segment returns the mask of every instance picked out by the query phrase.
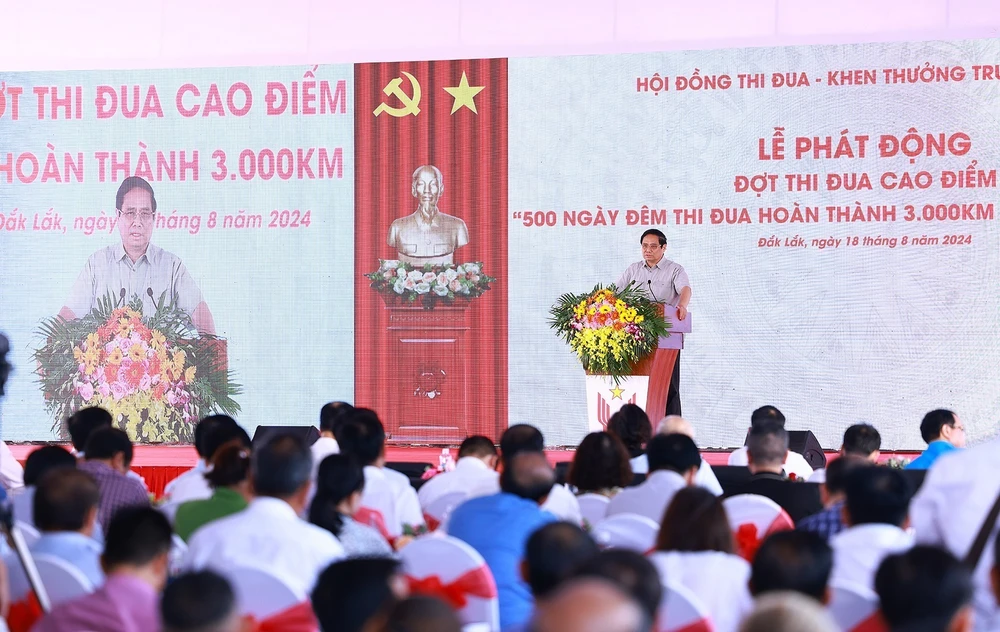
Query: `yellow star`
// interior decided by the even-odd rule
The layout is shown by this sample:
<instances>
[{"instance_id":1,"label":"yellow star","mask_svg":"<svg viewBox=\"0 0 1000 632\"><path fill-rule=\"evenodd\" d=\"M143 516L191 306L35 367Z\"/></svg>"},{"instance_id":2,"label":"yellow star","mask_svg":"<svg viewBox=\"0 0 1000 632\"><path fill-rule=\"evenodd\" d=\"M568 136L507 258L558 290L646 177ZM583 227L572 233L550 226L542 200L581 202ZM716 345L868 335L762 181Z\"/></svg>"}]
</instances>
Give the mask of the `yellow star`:
<instances>
[{"instance_id":1,"label":"yellow star","mask_svg":"<svg viewBox=\"0 0 1000 632\"><path fill-rule=\"evenodd\" d=\"M485 86L470 86L464 70L458 86L452 87L444 87L444 90L454 97L453 107L450 114L453 114L462 107L467 107L472 111L478 115L478 112L474 101L474 97L483 90Z\"/></svg>"},{"instance_id":2,"label":"yellow star","mask_svg":"<svg viewBox=\"0 0 1000 632\"><path fill-rule=\"evenodd\" d=\"M622 399L622 395L624 390L617 386L616 386L611 389L612 399Z\"/></svg>"}]
</instances>

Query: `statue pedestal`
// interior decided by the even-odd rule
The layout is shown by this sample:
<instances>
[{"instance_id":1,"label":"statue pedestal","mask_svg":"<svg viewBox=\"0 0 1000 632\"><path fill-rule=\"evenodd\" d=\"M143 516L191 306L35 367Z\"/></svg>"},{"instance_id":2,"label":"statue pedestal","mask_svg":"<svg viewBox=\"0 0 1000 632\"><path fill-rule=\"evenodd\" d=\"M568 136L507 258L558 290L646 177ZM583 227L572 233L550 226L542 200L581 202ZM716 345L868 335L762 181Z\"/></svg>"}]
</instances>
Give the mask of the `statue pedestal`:
<instances>
[{"instance_id":1,"label":"statue pedestal","mask_svg":"<svg viewBox=\"0 0 1000 632\"><path fill-rule=\"evenodd\" d=\"M383 418L389 438L393 443L422 442L459 442L465 438L468 426L469 400L465 340L469 327L466 321L468 305L436 308L430 310L419 307L386 306L389 318L387 332L391 340L389 364L382 369L390 375L390 392L379 394L379 399L387 404Z\"/></svg>"}]
</instances>

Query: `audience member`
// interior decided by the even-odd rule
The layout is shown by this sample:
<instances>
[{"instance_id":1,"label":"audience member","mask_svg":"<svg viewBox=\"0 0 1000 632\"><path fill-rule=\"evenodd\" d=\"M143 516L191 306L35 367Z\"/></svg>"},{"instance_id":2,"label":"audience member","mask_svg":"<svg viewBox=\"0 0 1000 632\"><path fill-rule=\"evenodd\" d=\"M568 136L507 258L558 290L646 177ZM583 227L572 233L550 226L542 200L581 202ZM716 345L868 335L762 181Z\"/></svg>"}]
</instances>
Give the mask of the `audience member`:
<instances>
[{"instance_id":1,"label":"audience member","mask_svg":"<svg viewBox=\"0 0 1000 632\"><path fill-rule=\"evenodd\" d=\"M348 403L340 401L335 401L325 404L321 409L319 426L320 436L311 446L314 470L313 479L321 462L328 456L332 454L339 454L340 448L335 436L336 431L347 415L354 407Z\"/></svg>"},{"instance_id":2,"label":"audience member","mask_svg":"<svg viewBox=\"0 0 1000 632\"><path fill-rule=\"evenodd\" d=\"M416 595L406 598L396 603L389 614L385 632L461 632L462 624L458 616L450 606L437 598Z\"/></svg>"},{"instance_id":3,"label":"audience member","mask_svg":"<svg viewBox=\"0 0 1000 632\"><path fill-rule=\"evenodd\" d=\"M169 523L163 514L149 507L125 507L115 514L107 529L107 541L102 558L102 565L107 578L102 587L92 594L58 606L33 628L33 632L79 632L83 630L98 630L102 632L131 632L160 629L158 597L167 580L172 533Z\"/></svg>"},{"instance_id":4,"label":"audience member","mask_svg":"<svg viewBox=\"0 0 1000 632\"><path fill-rule=\"evenodd\" d=\"M942 409L938 409L930 412L925 415L920 425L921 438L928 444L927 449L907 466L907 469L930 469L939 457L945 454L966 447L965 427L953 411Z\"/></svg>"},{"instance_id":5,"label":"audience member","mask_svg":"<svg viewBox=\"0 0 1000 632\"><path fill-rule=\"evenodd\" d=\"M526 544L524 558L521 564L521 575L528 585L537 604L548 596L577 570L579 566L595 557L600 551L593 539L577 525L566 522L552 522L538 529L529 537Z\"/></svg>"},{"instance_id":6,"label":"audience member","mask_svg":"<svg viewBox=\"0 0 1000 632\"><path fill-rule=\"evenodd\" d=\"M357 459L345 454L332 454L325 457L318 469L316 481L316 492L311 502L308 515L310 522L331 532L339 540L348 557L392 555L392 549L386 540L376 529L356 521L353 517L360 507L365 481L363 469Z\"/></svg>"},{"instance_id":7,"label":"audience member","mask_svg":"<svg viewBox=\"0 0 1000 632\"><path fill-rule=\"evenodd\" d=\"M655 434L680 434L688 436L693 440L696 438L692 424L682 417L677 415L668 415L661 420L657 426ZM723 495L723 490L710 464L703 457L694 484L705 488L719 496ZM648 474L648 460L644 455L632 460L633 470L636 474Z\"/></svg>"},{"instance_id":8,"label":"audience member","mask_svg":"<svg viewBox=\"0 0 1000 632\"><path fill-rule=\"evenodd\" d=\"M516 424L508 428L502 435L500 441L501 463L503 467L514 456L522 452L535 452L544 454L544 437L536 427L526 424ZM582 522L582 516L576 496L564 485L555 484L542 508L562 520L578 524ZM499 479L484 479L482 483L470 491L470 497L495 494L499 491Z\"/></svg>"},{"instance_id":9,"label":"audience member","mask_svg":"<svg viewBox=\"0 0 1000 632\"><path fill-rule=\"evenodd\" d=\"M663 584L681 585L697 596L708 610L718 632L734 632L741 619L750 611L752 604L748 583L751 573L749 564L735 553L732 530L721 500L708 490L696 486L681 489L675 494L663 517L654 552L649 558L656 567Z\"/></svg>"},{"instance_id":10,"label":"audience member","mask_svg":"<svg viewBox=\"0 0 1000 632\"><path fill-rule=\"evenodd\" d=\"M346 413L338 428L337 440L341 451L356 458L364 468L365 483L361 506L380 512L390 536L396 538L403 534L406 527L417 528L425 524L416 493L406 476L385 466L385 433L383 425L374 411L362 408L354 408Z\"/></svg>"},{"instance_id":11,"label":"audience member","mask_svg":"<svg viewBox=\"0 0 1000 632\"><path fill-rule=\"evenodd\" d=\"M189 500L208 498L211 494L211 490L206 486L203 474L207 471L211 459L205 443L208 435L218 428L239 425L232 417L220 413L202 418L195 427L194 434L194 445L198 458L195 466L181 474L166 485L164 489L164 499L174 503L180 503Z\"/></svg>"},{"instance_id":12,"label":"audience member","mask_svg":"<svg viewBox=\"0 0 1000 632\"><path fill-rule=\"evenodd\" d=\"M498 458L498 452L491 439L484 436L475 435L466 438L460 445L454 471L438 473L422 485L417 494L420 506L425 509L435 501L449 494L456 493L466 494L483 485L498 486L498 474L496 470Z\"/></svg>"},{"instance_id":13,"label":"audience member","mask_svg":"<svg viewBox=\"0 0 1000 632\"><path fill-rule=\"evenodd\" d=\"M679 490L693 483L701 463L701 456L692 439L684 435L657 435L649 441L646 454L649 461L650 472L645 481L638 486L627 488L610 500L608 508L608 516L620 513L632 513L646 516L659 523L674 494Z\"/></svg>"},{"instance_id":14,"label":"audience member","mask_svg":"<svg viewBox=\"0 0 1000 632\"><path fill-rule=\"evenodd\" d=\"M80 458L84 455L87 442L94 431L104 427L113 427L113 418L108 411L99 407L85 407L72 414L66 421L66 430L69 435L74 450Z\"/></svg>"},{"instance_id":15,"label":"audience member","mask_svg":"<svg viewBox=\"0 0 1000 632\"><path fill-rule=\"evenodd\" d=\"M876 465L880 456L881 438L879 432L872 425L865 423L859 423L848 427L844 434L839 456L853 455L861 457ZM808 478L809 482L822 483L826 481L826 469L818 469Z\"/></svg>"},{"instance_id":16,"label":"audience member","mask_svg":"<svg viewBox=\"0 0 1000 632\"><path fill-rule=\"evenodd\" d=\"M892 632L970 632L973 628L973 609L971 605L974 589L969 572L953 555L937 547L917 546L905 552L888 556L882 561L874 578L874 588L879 597L882 615Z\"/></svg>"},{"instance_id":17,"label":"audience member","mask_svg":"<svg viewBox=\"0 0 1000 632\"><path fill-rule=\"evenodd\" d=\"M522 578L519 570L528 537L540 527L555 520L554 516L540 508L555 483L555 474L542 452L519 452L510 458L505 457L505 466L500 478L501 491L497 494L470 499L457 507L453 512L447 526L448 534L467 543L480 553L493 574L498 589L501 629L524 624L531 614L532 597L528 586Z\"/></svg>"},{"instance_id":18,"label":"audience member","mask_svg":"<svg viewBox=\"0 0 1000 632\"><path fill-rule=\"evenodd\" d=\"M46 445L34 449L28 456L25 463L23 481L25 486L9 494L15 518L20 522L34 527L33 505L36 486L43 476L53 470L63 468L76 468L77 464L75 457L63 447L55 445ZM95 540L99 532L95 524ZM99 541L103 542L103 533L100 533Z\"/></svg>"},{"instance_id":19,"label":"audience member","mask_svg":"<svg viewBox=\"0 0 1000 632\"><path fill-rule=\"evenodd\" d=\"M642 407L634 404L625 404L609 418L607 425L607 431L620 439L627 450L634 472L637 465L640 469L643 461L640 457L645 454L646 446L652 436L652 428L650 420Z\"/></svg>"},{"instance_id":20,"label":"audience member","mask_svg":"<svg viewBox=\"0 0 1000 632\"><path fill-rule=\"evenodd\" d=\"M77 465L79 469L88 473L96 480L100 490L100 498L98 518L102 525L109 525L115 513L121 508L135 506L149 506L150 502L147 490L138 480L127 476L133 456L133 446L125 432L116 428L104 427L91 433L86 444L84 460Z\"/></svg>"},{"instance_id":21,"label":"audience member","mask_svg":"<svg viewBox=\"0 0 1000 632\"><path fill-rule=\"evenodd\" d=\"M616 436L606 432L594 432L587 435L576 449L567 476L567 483L576 489L577 494L592 493L611 498L632 482L633 475L628 454L623 444Z\"/></svg>"},{"instance_id":22,"label":"audience member","mask_svg":"<svg viewBox=\"0 0 1000 632\"><path fill-rule=\"evenodd\" d=\"M311 594L311 602L322 632L380 632L384 630L390 614L398 601L408 597L408 587L397 560L386 558L353 558L333 563L321 573Z\"/></svg>"},{"instance_id":23,"label":"audience member","mask_svg":"<svg viewBox=\"0 0 1000 632\"><path fill-rule=\"evenodd\" d=\"M574 574L574 578L597 578L606 580L611 582L636 602L644 613L647 620L651 622L656 620L658 610L663 597L663 590L657 569L648 558L636 552L623 549L610 549L603 551L580 565Z\"/></svg>"},{"instance_id":24,"label":"audience member","mask_svg":"<svg viewBox=\"0 0 1000 632\"><path fill-rule=\"evenodd\" d=\"M871 462L862 456L851 454L846 454L839 457L830 463L829 467L824 470L824 482L820 483L820 497L824 507L823 511L804 518L797 523L796 528L800 530L814 532L826 540L839 533L846 527L843 517L843 508L845 496L846 480L856 470L865 467L872 467Z\"/></svg>"},{"instance_id":25,"label":"audience member","mask_svg":"<svg viewBox=\"0 0 1000 632\"><path fill-rule=\"evenodd\" d=\"M757 551L752 563L749 585L751 594L755 597L768 593L790 591L801 593L826 605L829 601L828 584L833 565L833 553L828 543L817 534L805 531L784 531L769 535Z\"/></svg>"},{"instance_id":26,"label":"audience member","mask_svg":"<svg viewBox=\"0 0 1000 632\"><path fill-rule=\"evenodd\" d=\"M207 567L223 572L239 566L260 567L282 578L294 589L307 595L321 570L344 555L344 549L332 534L299 518L304 513L311 484L311 451L303 439L290 433L278 433L254 451L251 458L251 478L255 497L244 511L208 523L192 535L184 563L185 568L199 570Z\"/></svg>"},{"instance_id":27,"label":"audience member","mask_svg":"<svg viewBox=\"0 0 1000 632\"><path fill-rule=\"evenodd\" d=\"M531 627L532 632L651 632L653 620L643 610L634 598L605 578L584 578L571 581L555 593L537 613Z\"/></svg>"},{"instance_id":28,"label":"audience member","mask_svg":"<svg viewBox=\"0 0 1000 632\"><path fill-rule=\"evenodd\" d=\"M784 429L786 421L785 416L775 406L765 405L753 411L749 430L750 434L758 424L777 424ZM813 471L803 456L795 452L787 451L786 456L782 464L782 468L789 476L794 475L797 479L808 480ZM729 466L749 466L748 451L748 445L731 452L728 461Z\"/></svg>"},{"instance_id":29,"label":"audience member","mask_svg":"<svg viewBox=\"0 0 1000 632\"><path fill-rule=\"evenodd\" d=\"M739 632L841 632L828 613L814 600L795 592L776 592L765 595L758 599L752 612L743 622L739 628Z\"/></svg>"},{"instance_id":30,"label":"audience member","mask_svg":"<svg viewBox=\"0 0 1000 632\"><path fill-rule=\"evenodd\" d=\"M101 545L93 539L99 501L99 488L92 476L75 468L58 468L49 472L39 481L34 495L33 512L35 524L41 536L30 548L33 555L43 554L59 557L81 571L95 589L104 583L104 573L100 564Z\"/></svg>"},{"instance_id":31,"label":"audience member","mask_svg":"<svg viewBox=\"0 0 1000 632\"><path fill-rule=\"evenodd\" d=\"M956 451L941 457L929 471L910 507L909 517L918 543L943 547L957 557L963 558L967 555L1000 490L1000 469L996 466L1000 457L1000 440L993 440L966 450ZM1000 629L1000 614L989 580L990 564L981 560L974 566L975 589L976 629L981 631Z\"/></svg>"},{"instance_id":32,"label":"audience member","mask_svg":"<svg viewBox=\"0 0 1000 632\"><path fill-rule=\"evenodd\" d=\"M867 467L856 470L848 477L846 483L846 500L844 508L844 519L848 527L829 541L834 553L834 566L830 581L851 584L871 589L876 570L882 559L889 555L903 551L913 546L913 538L902 529L906 526L908 506L912 494L908 480L898 471L885 467Z\"/></svg>"},{"instance_id":33,"label":"audience member","mask_svg":"<svg viewBox=\"0 0 1000 632\"><path fill-rule=\"evenodd\" d=\"M174 523L175 532L184 540L188 541L197 529L215 520L237 513L246 509L252 497L250 477L250 441L248 436L245 443L239 440L230 442L220 449L212 449L211 468L202 475L213 490L211 498L186 501L176 508Z\"/></svg>"},{"instance_id":34,"label":"audience member","mask_svg":"<svg viewBox=\"0 0 1000 632\"><path fill-rule=\"evenodd\" d=\"M250 632L249 621L240 616L234 591L227 579L211 571L199 571L184 574L171 581L163 592L160 604L160 614L163 632Z\"/></svg>"},{"instance_id":35,"label":"audience member","mask_svg":"<svg viewBox=\"0 0 1000 632\"><path fill-rule=\"evenodd\" d=\"M788 457L788 435L782 423L775 421L760 421L751 429L747 447L748 467L751 474L750 478L741 484L735 486L725 495L756 494L770 498L784 509L793 521L797 522L805 517L822 511L823 507L815 488L787 480L783 469Z\"/></svg>"}]
</instances>

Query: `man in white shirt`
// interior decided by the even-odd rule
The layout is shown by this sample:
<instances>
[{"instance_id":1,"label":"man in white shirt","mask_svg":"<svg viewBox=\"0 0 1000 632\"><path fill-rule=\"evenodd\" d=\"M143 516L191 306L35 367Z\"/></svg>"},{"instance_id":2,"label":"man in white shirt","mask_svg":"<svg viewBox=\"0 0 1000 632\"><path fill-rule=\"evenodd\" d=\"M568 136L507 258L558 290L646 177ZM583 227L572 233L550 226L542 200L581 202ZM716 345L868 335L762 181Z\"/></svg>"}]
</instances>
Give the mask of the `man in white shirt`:
<instances>
[{"instance_id":1,"label":"man in white shirt","mask_svg":"<svg viewBox=\"0 0 1000 632\"><path fill-rule=\"evenodd\" d=\"M941 456L930 469L910 508L910 518L918 543L942 546L961 560L968 552L1000 491L1000 469L996 466L1000 458L1000 439L961 451L957 451ZM987 560L992 559L994 540L992 534L974 574L976 592L974 600L976 630L982 631L998 629L994 624L1000 618L996 601L991 592L989 574L990 564ZM997 533L994 525L992 533Z\"/></svg>"},{"instance_id":2,"label":"man in white shirt","mask_svg":"<svg viewBox=\"0 0 1000 632\"><path fill-rule=\"evenodd\" d=\"M196 531L189 542L189 548L182 564L184 568L198 570L209 568L225 574L238 567L249 566L265 570L280 577L303 598L309 594L320 572L333 562L346 556L342 545L330 532L302 520L310 487L312 464L309 446L298 436L281 432L252 453L251 476L256 497L245 510L207 524Z\"/></svg>"},{"instance_id":3,"label":"man in white shirt","mask_svg":"<svg viewBox=\"0 0 1000 632\"><path fill-rule=\"evenodd\" d=\"M814 472L805 459L800 453L788 451L783 469L788 477L807 481ZM779 422L783 428L786 420L785 416L774 406L767 405L757 409L752 413L750 431L761 422ZM733 466L748 466L747 447L744 446L733 451L729 456L728 465Z\"/></svg>"},{"instance_id":4,"label":"man in white shirt","mask_svg":"<svg viewBox=\"0 0 1000 632\"><path fill-rule=\"evenodd\" d=\"M700 452L691 437L680 434L658 434L651 439L646 450L650 469L650 473L641 485L624 489L612 498L608 507L608 516L623 513L631 513L646 516L658 523L662 521L663 516L675 493L686 486L694 485L701 462Z\"/></svg>"},{"instance_id":5,"label":"man in white shirt","mask_svg":"<svg viewBox=\"0 0 1000 632\"><path fill-rule=\"evenodd\" d=\"M516 454L522 452L537 452L544 453L544 437L539 429L528 424L515 424L507 429L500 438L501 463L505 463ZM541 508L562 520L581 525L583 519L576 496L564 485L555 484ZM484 477L483 482L470 491L469 496L475 497L500 493L499 477L488 478Z\"/></svg>"},{"instance_id":6,"label":"man in white shirt","mask_svg":"<svg viewBox=\"0 0 1000 632\"><path fill-rule=\"evenodd\" d=\"M840 451L840 455L855 455L863 457L872 463L877 465L880 454L881 438L878 431L872 425L865 423L859 423L850 426L844 433L842 445ZM826 472L825 467L814 471L807 481L811 483L826 483Z\"/></svg>"},{"instance_id":7,"label":"man in white shirt","mask_svg":"<svg viewBox=\"0 0 1000 632\"><path fill-rule=\"evenodd\" d=\"M364 467L365 486L361 501L362 507L379 512L382 516L389 535L394 538L404 534L407 527L414 529L426 525L416 493L405 475L385 467L385 433L383 425L375 412L364 408L354 408L345 414L337 429L337 440L342 453L354 456Z\"/></svg>"},{"instance_id":8,"label":"man in white shirt","mask_svg":"<svg viewBox=\"0 0 1000 632\"><path fill-rule=\"evenodd\" d=\"M829 539L834 556L834 564L830 582L854 585L874 592L874 578L879 565L886 556L910 549L914 543L913 537L904 531L912 492L908 481L899 471L885 467L864 467L852 473L846 481L846 499L844 509L844 520L848 528Z\"/></svg>"},{"instance_id":9,"label":"man in white shirt","mask_svg":"<svg viewBox=\"0 0 1000 632\"><path fill-rule=\"evenodd\" d=\"M676 415L670 415L663 418L659 423L656 430L657 434L680 434L690 437L693 441L695 438L693 426L684 418ZM706 460L702 458L696 478L695 484L708 490L717 496L721 496L724 492L713 470ZM630 460L634 474L648 474L648 456L644 453Z\"/></svg>"},{"instance_id":10,"label":"man in white shirt","mask_svg":"<svg viewBox=\"0 0 1000 632\"><path fill-rule=\"evenodd\" d=\"M320 464L328 455L340 453L339 445L335 437L336 428L343 419L346 413L353 409L353 405L340 401L326 403L321 409L319 429L321 435L311 447L313 458L313 479L315 479Z\"/></svg>"},{"instance_id":11,"label":"man in white shirt","mask_svg":"<svg viewBox=\"0 0 1000 632\"><path fill-rule=\"evenodd\" d=\"M217 442L209 442L209 437L223 427L235 428L239 426L233 418L227 415L219 414L205 417L197 425L194 432L194 446L199 457L196 465L168 483L164 490L164 500L172 505L176 505L191 500L199 500L211 497L212 490L203 476L210 469L209 465L216 449L221 445Z\"/></svg>"},{"instance_id":12,"label":"man in white shirt","mask_svg":"<svg viewBox=\"0 0 1000 632\"><path fill-rule=\"evenodd\" d=\"M425 510L437 500L449 494L460 493L468 495L470 491L482 485L490 485L498 481L498 474L496 468L498 457L497 449L489 438L484 436L475 435L466 438L459 447L457 463L454 470L437 474L425 483L417 492L420 507Z\"/></svg>"}]
</instances>

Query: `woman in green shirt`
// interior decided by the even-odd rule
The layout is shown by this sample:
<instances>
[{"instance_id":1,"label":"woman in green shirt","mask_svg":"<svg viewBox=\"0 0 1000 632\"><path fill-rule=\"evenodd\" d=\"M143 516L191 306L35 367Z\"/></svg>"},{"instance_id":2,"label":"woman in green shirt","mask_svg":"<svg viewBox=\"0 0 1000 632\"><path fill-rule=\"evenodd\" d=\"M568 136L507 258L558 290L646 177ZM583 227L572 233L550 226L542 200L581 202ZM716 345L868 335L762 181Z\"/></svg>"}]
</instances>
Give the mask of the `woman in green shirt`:
<instances>
[{"instance_id":1,"label":"woman in green shirt","mask_svg":"<svg viewBox=\"0 0 1000 632\"><path fill-rule=\"evenodd\" d=\"M174 530L183 540L188 541L193 533L202 526L217 519L239 512L246 508L252 495L249 480L250 458L250 449L237 440L222 447L215 453L210 470L203 475L214 490L213 495L207 499L184 502L178 507L174 522Z\"/></svg>"}]
</instances>

